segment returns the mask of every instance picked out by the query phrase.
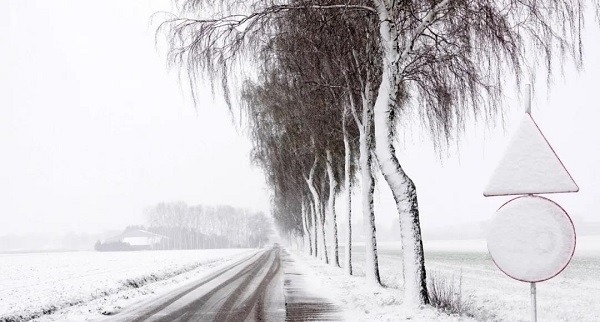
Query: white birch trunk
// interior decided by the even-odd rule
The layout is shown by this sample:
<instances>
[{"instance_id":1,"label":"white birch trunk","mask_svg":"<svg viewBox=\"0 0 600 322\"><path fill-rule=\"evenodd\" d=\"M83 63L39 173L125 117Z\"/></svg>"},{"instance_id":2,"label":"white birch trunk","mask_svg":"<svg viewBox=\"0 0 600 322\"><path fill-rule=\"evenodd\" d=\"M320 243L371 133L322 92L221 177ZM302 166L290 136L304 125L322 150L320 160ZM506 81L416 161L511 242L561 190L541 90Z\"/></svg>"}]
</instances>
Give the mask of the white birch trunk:
<instances>
[{"instance_id":1,"label":"white birch trunk","mask_svg":"<svg viewBox=\"0 0 600 322\"><path fill-rule=\"evenodd\" d=\"M326 231L326 218L325 214L326 210L326 204L324 200L319 200L321 201L319 210L318 215L320 215L321 216L319 228L320 228L322 247L323 261L327 264L329 264L329 255L327 246ZM324 191L325 185L325 178L323 178L322 182L321 180L322 185L321 187L321 191Z\"/></svg>"},{"instance_id":2,"label":"white birch trunk","mask_svg":"<svg viewBox=\"0 0 600 322\"><path fill-rule=\"evenodd\" d=\"M427 291L423 249L419 221L416 191L414 184L403 170L395 154L393 143L393 134L392 127L394 107L398 100L398 62L401 57L397 42L395 40L397 35L386 8L379 2L378 10L380 18L380 34L383 52L383 69L382 78L374 108L374 121L376 146L375 150L378 162L383 175L393 194L399 215L403 253L404 297L404 302L411 306L417 306L429 302ZM404 52L408 52L410 48L405 48Z\"/></svg>"},{"instance_id":3,"label":"white birch trunk","mask_svg":"<svg viewBox=\"0 0 600 322\"><path fill-rule=\"evenodd\" d=\"M312 177L307 181L314 203L314 208L316 215L316 232L318 241L316 245L316 249L319 249L318 255L321 260L328 261L325 245L325 238L323 226L324 226L324 222L322 214L322 203L313 182Z\"/></svg>"},{"instance_id":4,"label":"white birch trunk","mask_svg":"<svg viewBox=\"0 0 600 322\"><path fill-rule=\"evenodd\" d=\"M363 220L363 224L365 235L366 262L365 271L367 282L373 285L381 285L378 263L375 218L373 203L373 196L375 184L373 175L372 160L372 152L374 148L373 133L373 105L370 82L366 81L362 96L362 115L359 119L356 109L352 100L349 102L352 108L352 112L359 129L359 162L361 177L361 197Z\"/></svg>"},{"instance_id":5,"label":"white birch trunk","mask_svg":"<svg viewBox=\"0 0 600 322\"><path fill-rule=\"evenodd\" d=\"M321 202L319 201L318 205L315 205L316 213L318 224L317 223L318 245L319 249L321 250L319 254L319 259L326 262L327 251L325 246L324 223L324 219L323 221Z\"/></svg>"},{"instance_id":6,"label":"white birch trunk","mask_svg":"<svg viewBox=\"0 0 600 322\"><path fill-rule=\"evenodd\" d=\"M314 232L314 241L315 257L319 257L322 258L323 248L318 246L319 240L319 231L318 227L321 226L320 214L319 213L321 209L319 207L321 203L320 200L319 195L314 185L314 175L318 162L318 157L316 156L313 164L310 170L308 178L305 175L305 180L306 182L312 197L312 209ZM320 248L320 252L318 251Z\"/></svg>"},{"instance_id":7,"label":"white birch trunk","mask_svg":"<svg viewBox=\"0 0 600 322\"><path fill-rule=\"evenodd\" d=\"M317 257L319 256L318 251L318 244L317 235L318 237L317 228L317 223L316 210L313 201L310 208L312 216L312 228L311 233L312 231L313 249L314 250L313 254L316 258Z\"/></svg>"},{"instance_id":8,"label":"white birch trunk","mask_svg":"<svg viewBox=\"0 0 600 322\"><path fill-rule=\"evenodd\" d=\"M301 202L301 211L302 231L302 237L303 247L306 252L310 254L308 243L308 239L307 234L308 232L305 219L306 219L305 209L304 204L305 203Z\"/></svg>"},{"instance_id":9,"label":"white birch trunk","mask_svg":"<svg viewBox=\"0 0 600 322\"><path fill-rule=\"evenodd\" d=\"M374 180L372 170L372 156L370 147L372 140L369 136L369 125L365 129L361 129L359 138L360 152L361 191L363 222L365 233L366 261L365 272L368 283L379 285L381 284L378 265L378 260L376 236L375 216L373 206ZM371 122L367 119L367 124Z\"/></svg>"},{"instance_id":10,"label":"white birch trunk","mask_svg":"<svg viewBox=\"0 0 600 322\"><path fill-rule=\"evenodd\" d=\"M344 192L345 196L345 200L347 208L347 220L346 242L344 264L344 270L347 275L352 275L352 222L351 195L352 185L350 176L351 154L350 145L345 125L345 122L343 122L343 132L345 159L344 173L345 187Z\"/></svg>"},{"instance_id":11,"label":"white birch trunk","mask_svg":"<svg viewBox=\"0 0 600 322\"><path fill-rule=\"evenodd\" d=\"M304 200L302 200L301 205L302 218L304 243L305 249L309 255L313 255L312 240L311 242L310 228L308 219L308 215Z\"/></svg>"},{"instance_id":12,"label":"white birch trunk","mask_svg":"<svg viewBox=\"0 0 600 322\"><path fill-rule=\"evenodd\" d=\"M335 208L335 190L337 186L337 182L334 173L332 163L333 161L331 153L328 149L326 152L327 162L326 166L329 180L329 191L328 202L327 206L329 215L331 220L332 240L332 258L330 262L333 266L340 267L339 260L338 230L337 224L337 220Z\"/></svg>"}]
</instances>

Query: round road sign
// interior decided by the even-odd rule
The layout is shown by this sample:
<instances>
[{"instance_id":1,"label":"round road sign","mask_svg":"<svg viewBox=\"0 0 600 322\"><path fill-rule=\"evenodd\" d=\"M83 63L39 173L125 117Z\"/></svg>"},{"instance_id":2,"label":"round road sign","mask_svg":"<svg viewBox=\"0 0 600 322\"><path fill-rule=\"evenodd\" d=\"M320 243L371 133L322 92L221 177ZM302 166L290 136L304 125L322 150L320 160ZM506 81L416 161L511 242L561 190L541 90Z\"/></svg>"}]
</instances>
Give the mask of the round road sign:
<instances>
[{"instance_id":1,"label":"round road sign","mask_svg":"<svg viewBox=\"0 0 600 322\"><path fill-rule=\"evenodd\" d=\"M538 282L547 280L559 274L569 263L575 250L576 238L574 226L569 216L558 204L544 197L530 195L518 197L509 201L499 208L491 225L488 237L488 250L496 266L506 274L515 279L526 282Z\"/></svg>"}]
</instances>

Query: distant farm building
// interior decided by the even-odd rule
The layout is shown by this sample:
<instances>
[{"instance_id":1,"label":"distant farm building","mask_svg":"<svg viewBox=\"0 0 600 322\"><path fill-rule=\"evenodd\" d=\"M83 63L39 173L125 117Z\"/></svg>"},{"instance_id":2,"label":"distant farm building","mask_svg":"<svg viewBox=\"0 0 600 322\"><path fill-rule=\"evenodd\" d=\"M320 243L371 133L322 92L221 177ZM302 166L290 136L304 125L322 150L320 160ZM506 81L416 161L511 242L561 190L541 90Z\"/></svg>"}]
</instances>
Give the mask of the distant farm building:
<instances>
[{"instance_id":1,"label":"distant farm building","mask_svg":"<svg viewBox=\"0 0 600 322\"><path fill-rule=\"evenodd\" d=\"M168 238L165 236L139 229L134 229L132 230L128 230L114 237L105 240L104 242L97 246L99 251L138 250L149 250L158 248L159 245Z\"/></svg>"}]
</instances>

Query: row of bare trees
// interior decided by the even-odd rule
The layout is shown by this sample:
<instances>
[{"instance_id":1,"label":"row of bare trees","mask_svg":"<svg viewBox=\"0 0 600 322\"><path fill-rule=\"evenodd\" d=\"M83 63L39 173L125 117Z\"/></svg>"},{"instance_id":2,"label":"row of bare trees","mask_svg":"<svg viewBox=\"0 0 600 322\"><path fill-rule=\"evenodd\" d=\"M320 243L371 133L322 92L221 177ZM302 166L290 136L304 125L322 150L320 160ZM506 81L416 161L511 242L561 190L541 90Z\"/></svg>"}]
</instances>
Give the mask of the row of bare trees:
<instances>
[{"instance_id":1,"label":"row of bare trees","mask_svg":"<svg viewBox=\"0 0 600 322\"><path fill-rule=\"evenodd\" d=\"M244 247L261 247L267 242L272 231L270 219L263 212L253 212L229 206L204 206L200 205L190 206L183 202L175 202L171 203L160 203L145 210L149 231L168 237L161 246L166 249L191 249Z\"/></svg>"},{"instance_id":2,"label":"row of bare trees","mask_svg":"<svg viewBox=\"0 0 600 322\"><path fill-rule=\"evenodd\" d=\"M184 0L176 2L180 11L168 17L158 30L166 34L169 44L169 62L185 71L198 104L195 88L205 78L224 96L231 109L239 107L248 123L253 146L252 159L263 169L272 192L272 213L281 231L303 236L308 252L334 265L339 265L336 197L344 200L349 225L345 235L347 243L343 267L351 275L351 192L359 181L366 245L366 278L371 283L380 285L373 200L375 170L381 172L395 199L401 228L402 256L405 300L410 306L428 303L425 269L416 187L395 154L395 134L409 123L420 120L423 128L429 133L434 147L443 146L459 138L467 123L479 120L493 121L498 114L506 84L513 81L517 89L524 73L533 78L540 65L550 77L555 61L572 60L578 68L582 63L581 36L585 0L437 0L415 1L375 0L255 0L251 1Z\"/></svg>"}]
</instances>

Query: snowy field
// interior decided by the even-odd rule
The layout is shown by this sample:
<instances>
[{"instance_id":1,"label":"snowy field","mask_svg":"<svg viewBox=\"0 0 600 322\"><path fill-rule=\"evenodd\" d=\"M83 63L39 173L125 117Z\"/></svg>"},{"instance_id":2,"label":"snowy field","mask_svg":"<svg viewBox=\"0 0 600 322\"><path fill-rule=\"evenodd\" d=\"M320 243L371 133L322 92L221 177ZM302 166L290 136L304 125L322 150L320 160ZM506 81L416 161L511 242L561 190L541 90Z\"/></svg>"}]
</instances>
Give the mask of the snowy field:
<instances>
[{"instance_id":1,"label":"snowy field","mask_svg":"<svg viewBox=\"0 0 600 322\"><path fill-rule=\"evenodd\" d=\"M459 252L444 249L442 244L434 244L426 245L426 259L429 270L443 273L447 276L463 276L463 294L472 302L474 315L482 319L509 321L529 321L531 308L529 292L529 284L513 280L498 270L487 253L484 240L470 243L470 248ZM537 284L538 321L600 321L600 237L591 237L585 236L578 238L576 252L570 264L561 274L550 280ZM384 267L398 263L393 257L394 247L382 249ZM393 285L399 285L398 280L389 282Z\"/></svg>"},{"instance_id":2,"label":"snowy field","mask_svg":"<svg viewBox=\"0 0 600 322\"><path fill-rule=\"evenodd\" d=\"M469 311L476 320L489 321L530 321L530 309L529 284L512 280L496 268L489 255L484 240L472 240L470 241L435 241L424 243L428 273L456 279L456 284L462 275L462 296L469 305ZM388 288L376 289L364 288L364 277L347 280L342 270L328 267L316 260L301 255L307 265L320 275L323 284L331 288L331 297L338 299L350 316L362 321L369 320L395 321L408 318L414 321L447 320L453 317L437 314L428 308L415 312L403 309L401 291L402 284L401 271L400 248L398 243L380 243L379 248L380 270L383 282ZM538 298L538 321L600 321L600 236L586 237L578 238L575 256L569 266L554 279L537 284ZM364 248L357 244L353 252L353 264L357 275L364 276ZM471 320L466 317L460 320Z\"/></svg>"},{"instance_id":3,"label":"snowy field","mask_svg":"<svg viewBox=\"0 0 600 322\"><path fill-rule=\"evenodd\" d=\"M513 280L505 275L495 266L487 252L485 241L476 241L456 246L461 252L444 250L443 243L431 243L425 246L428 269L442 273L448 276L462 276L463 295L472 301L474 315L482 319L512 321L530 321L530 284ZM599 321L600 317L600 236L585 236L578 238L575 254L570 264L561 274L550 280L537 284L538 320L543 321ZM394 265L393 249L382 248L384 266Z\"/></svg>"},{"instance_id":4,"label":"snowy field","mask_svg":"<svg viewBox=\"0 0 600 322\"><path fill-rule=\"evenodd\" d=\"M148 251L130 252L75 252L53 253L0 254L0 321L24 321L41 316L43 320L79 320L102 316L153 293L157 293L185 280L203 273L217 266L223 265L248 255L255 251L247 249L218 249L214 250ZM74 315L73 311L80 311ZM50 315L46 313L58 313Z\"/></svg>"}]
</instances>

